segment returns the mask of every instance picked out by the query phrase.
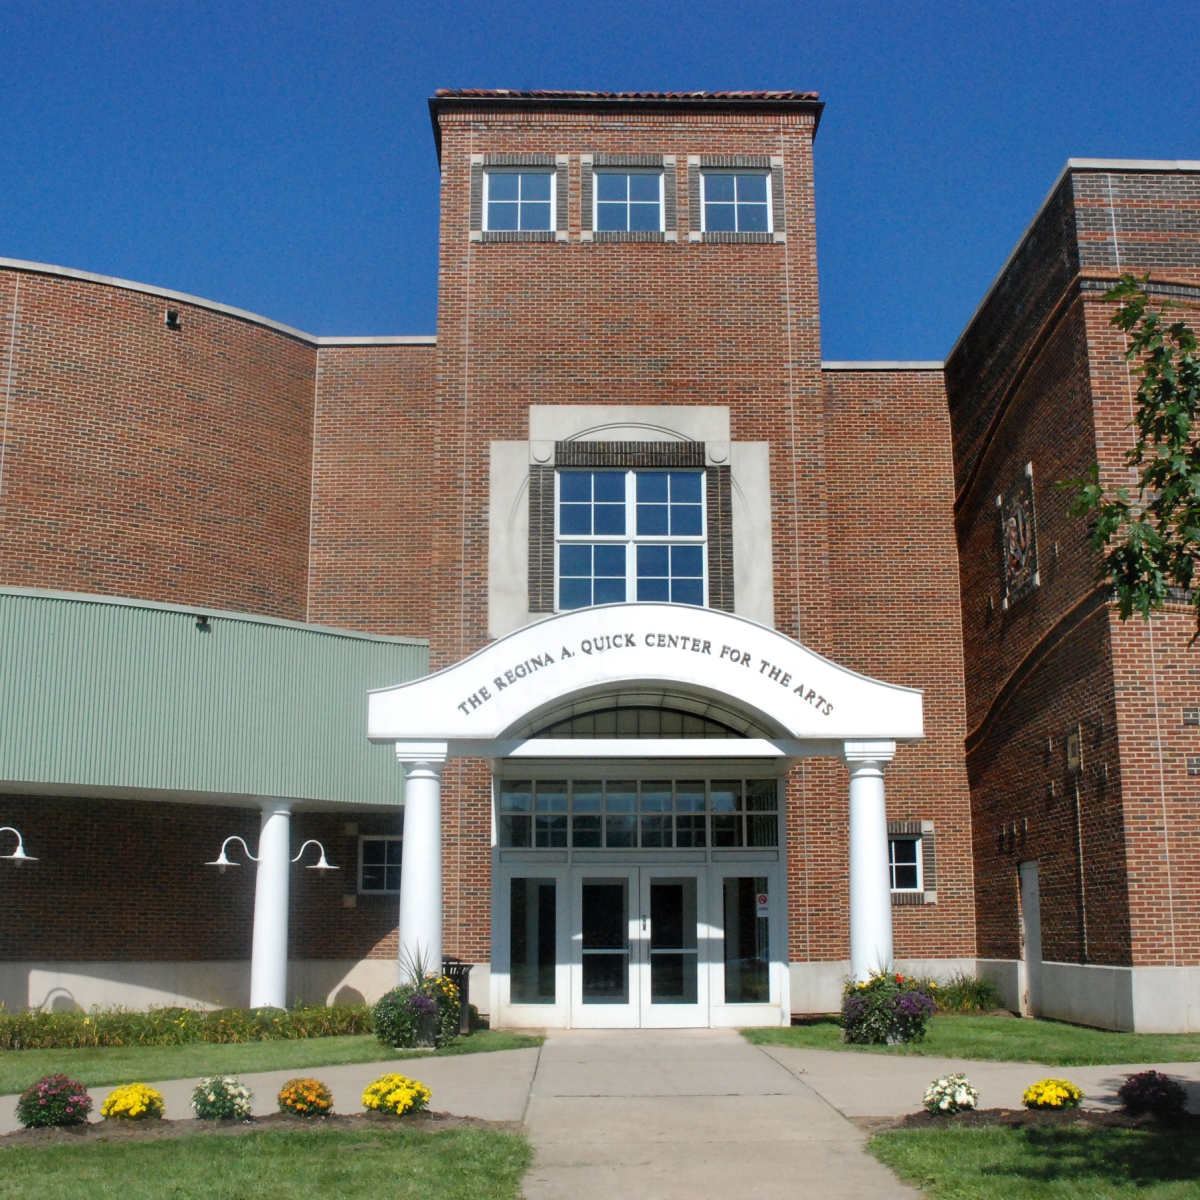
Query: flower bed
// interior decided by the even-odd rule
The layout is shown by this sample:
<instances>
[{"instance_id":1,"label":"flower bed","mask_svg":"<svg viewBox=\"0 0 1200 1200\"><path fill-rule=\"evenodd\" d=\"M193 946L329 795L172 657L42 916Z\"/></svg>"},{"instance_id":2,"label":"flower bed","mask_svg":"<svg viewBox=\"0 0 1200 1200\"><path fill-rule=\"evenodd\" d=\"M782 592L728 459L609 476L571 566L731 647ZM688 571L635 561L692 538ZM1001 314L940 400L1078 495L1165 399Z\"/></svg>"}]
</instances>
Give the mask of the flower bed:
<instances>
[{"instance_id":1,"label":"flower bed","mask_svg":"<svg viewBox=\"0 0 1200 1200\"><path fill-rule=\"evenodd\" d=\"M418 982L412 981L394 989L378 1001L373 1010L374 1029L379 1040L385 1047L412 1048L420 1046L441 1047L454 1039L459 1033L460 1003L458 989L446 975L427 974Z\"/></svg>"},{"instance_id":2,"label":"flower bed","mask_svg":"<svg viewBox=\"0 0 1200 1200\"><path fill-rule=\"evenodd\" d=\"M930 992L930 985L889 972L873 972L867 982L848 981L844 987L840 1022L844 1042L856 1044L879 1044L917 1042L924 1040L928 1021L936 1010L936 1004Z\"/></svg>"},{"instance_id":3,"label":"flower bed","mask_svg":"<svg viewBox=\"0 0 1200 1200\"><path fill-rule=\"evenodd\" d=\"M191 1103L198 1119L233 1120L248 1120L253 1114L253 1096L250 1090L235 1077L215 1075L202 1079L192 1094Z\"/></svg>"},{"instance_id":4,"label":"flower bed","mask_svg":"<svg viewBox=\"0 0 1200 1200\"><path fill-rule=\"evenodd\" d=\"M86 1013L0 1012L0 1050L45 1049L71 1049L88 1047L212 1043L232 1043L370 1033L374 1028L371 1007L363 1006L299 1006L286 1010L254 1010L232 1009L204 1011L181 1008L157 1008L142 1012L116 1008Z\"/></svg>"},{"instance_id":5,"label":"flower bed","mask_svg":"<svg viewBox=\"0 0 1200 1200\"><path fill-rule=\"evenodd\" d=\"M164 1115L165 1103L161 1093L143 1083L135 1083L115 1088L104 1101L100 1113L105 1119L130 1120L162 1119Z\"/></svg>"},{"instance_id":6,"label":"flower bed","mask_svg":"<svg viewBox=\"0 0 1200 1200\"><path fill-rule=\"evenodd\" d=\"M400 1116L425 1110L431 1098L431 1090L422 1083L400 1074L386 1074L372 1082L363 1093L362 1102L365 1109Z\"/></svg>"},{"instance_id":7,"label":"flower bed","mask_svg":"<svg viewBox=\"0 0 1200 1200\"><path fill-rule=\"evenodd\" d=\"M92 1107L92 1100L84 1085L61 1073L44 1077L19 1096L16 1108L17 1119L27 1128L85 1124Z\"/></svg>"},{"instance_id":8,"label":"flower bed","mask_svg":"<svg viewBox=\"0 0 1200 1200\"><path fill-rule=\"evenodd\" d=\"M279 1109L281 1113L307 1117L321 1116L331 1113L333 1109L333 1097L328 1087L322 1082L313 1078L299 1077L287 1081L279 1093L277 1099Z\"/></svg>"}]
</instances>

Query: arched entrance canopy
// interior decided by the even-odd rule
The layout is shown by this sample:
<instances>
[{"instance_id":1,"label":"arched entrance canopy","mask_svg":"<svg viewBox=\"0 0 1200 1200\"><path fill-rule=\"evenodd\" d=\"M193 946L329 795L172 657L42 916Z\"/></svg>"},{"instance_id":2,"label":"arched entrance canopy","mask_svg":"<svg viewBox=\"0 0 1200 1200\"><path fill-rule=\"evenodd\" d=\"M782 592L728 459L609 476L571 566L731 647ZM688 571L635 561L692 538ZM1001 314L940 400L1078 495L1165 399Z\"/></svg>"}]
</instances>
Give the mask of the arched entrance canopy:
<instances>
[{"instance_id":1,"label":"arched entrance canopy","mask_svg":"<svg viewBox=\"0 0 1200 1200\"><path fill-rule=\"evenodd\" d=\"M440 961L442 930L440 775L447 758L774 758L781 763L805 755L840 756L849 768L851 955L853 973L861 979L892 958L891 908L883 773L899 742L923 737L922 692L887 684L844 669L776 631L721 611L681 605L626 603L566 612L524 627L435 675L369 693L368 737L375 742L395 742L397 758L408 765L405 790L404 867L401 878L400 961ZM572 705L602 696L644 695L657 693L712 698L723 710L744 713L757 736L686 738L561 738L529 736Z\"/></svg>"},{"instance_id":2,"label":"arched entrance canopy","mask_svg":"<svg viewBox=\"0 0 1200 1200\"><path fill-rule=\"evenodd\" d=\"M546 618L510 634L451 667L419 680L369 693L368 737L374 741L402 743L444 743L441 756L586 756L735 754L739 757L841 754L846 741L906 741L924 736L921 691L884 683L845 669L774 630L725 612L683 605L625 603L578 610ZM538 714L560 708L571 697L658 687L713 697L754 717L756 725L776 732L773 738L738 738L735 746L718 739L676 747L673 739L629 741L582 739L569 742L512 735L535 726Z\"/></svg>"}]
</instances>

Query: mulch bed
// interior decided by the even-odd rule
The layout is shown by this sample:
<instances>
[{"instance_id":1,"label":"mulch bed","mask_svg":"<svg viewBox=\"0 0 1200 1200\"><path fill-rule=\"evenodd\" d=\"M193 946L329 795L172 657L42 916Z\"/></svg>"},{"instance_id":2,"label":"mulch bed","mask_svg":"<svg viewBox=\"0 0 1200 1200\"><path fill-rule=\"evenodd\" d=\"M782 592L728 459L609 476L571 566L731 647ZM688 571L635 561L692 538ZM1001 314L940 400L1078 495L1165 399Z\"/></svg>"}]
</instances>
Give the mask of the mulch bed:
<instances>
[{"instance_id":1,"label":"mulch bed","mask_svg":"<svg viewBox=\"0 0 1200 1200\"><path fill-rule=\"evenodd\" d=\"M933 1128L1002 1126L1010 1128L1040 1128L1082 1125L1095 1128L1174 1129L1191 1133L1200 1132L1200 1116L1188 1113L1165 1119L1147 1113L1134 1117L1120 1110L1108 1111L1075 1108L1062 1110L984 1109L964 1112L955 1115L933 1114L923 1110L898 1118L859 1118L854 1120L855 1125L870 1134L901 1128L929 1129Z\"/></svg>"},{"instance_id":2,"label":"mulch bed","mask_svg":"<svg viewBox=\"0 0 1200 1200\"><path fill-rule=\"evenodd\" d=\"M198 1135L234 1136L266 1131L315 1132L326 1130L346 1131L412 1129L432 1133L465 1128L510 1132L522 1129L520 1122L499 1122L429 1111L401 1117L373 1112L308 1118L284 1114L272 1114L243 1121L196 1120L106 1120L85 1125L26 1129L0 1136L0 1151L10 1147L138 1141ZM350 1143L345 1149L352 1150L357 1147Z\"/></svg>"}]
</instances>

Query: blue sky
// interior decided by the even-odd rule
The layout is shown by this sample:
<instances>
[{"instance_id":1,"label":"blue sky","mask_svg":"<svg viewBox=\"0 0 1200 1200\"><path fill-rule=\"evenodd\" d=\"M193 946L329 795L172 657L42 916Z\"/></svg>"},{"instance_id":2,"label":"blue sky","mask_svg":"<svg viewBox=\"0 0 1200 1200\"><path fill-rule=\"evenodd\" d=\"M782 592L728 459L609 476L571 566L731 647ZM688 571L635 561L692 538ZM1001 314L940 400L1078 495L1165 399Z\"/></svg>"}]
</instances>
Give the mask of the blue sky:
<instances>
[{"instance_id":1,"label":"blue sky","mask_svg":"<svg viewBox=\"0 0 1200 1200\"><path fill-rule=\"evenodd\" d=\"M426 103L435 86L676 90L793 87L820 91L827 105L815 148L824 354L829 359L936 359L944 356L1068 157L1200 158L1200 77L1176 21L1157 9L1108 2L841 3L629 0L431 4L407 0L270 4L208 2L11 3L0 7L0 254L130 278L217 299L323 335L433 333L436 320L437 173Z\"/></svg>"}]
</instances>

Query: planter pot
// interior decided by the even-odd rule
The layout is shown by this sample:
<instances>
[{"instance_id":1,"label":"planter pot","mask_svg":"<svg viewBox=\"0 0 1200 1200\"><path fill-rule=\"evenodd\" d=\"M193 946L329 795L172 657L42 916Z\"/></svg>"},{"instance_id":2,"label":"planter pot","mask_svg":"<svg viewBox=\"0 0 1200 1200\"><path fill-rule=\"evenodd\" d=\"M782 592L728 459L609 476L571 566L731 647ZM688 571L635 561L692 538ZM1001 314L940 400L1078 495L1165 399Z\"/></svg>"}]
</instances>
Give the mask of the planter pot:
<instances>
[{"instance_id":1,"label":"planter pot","mask_svg":"<svg viewBox=\"0 0 1200 1200\"><path fill-rule=\"evenodd\" d=\"M428 1014L422 1014L418 1016L415 1037L415 1048L435 1048L439 1021L439 1016L437 1012Z\"/></svg>"}]
</instances>

